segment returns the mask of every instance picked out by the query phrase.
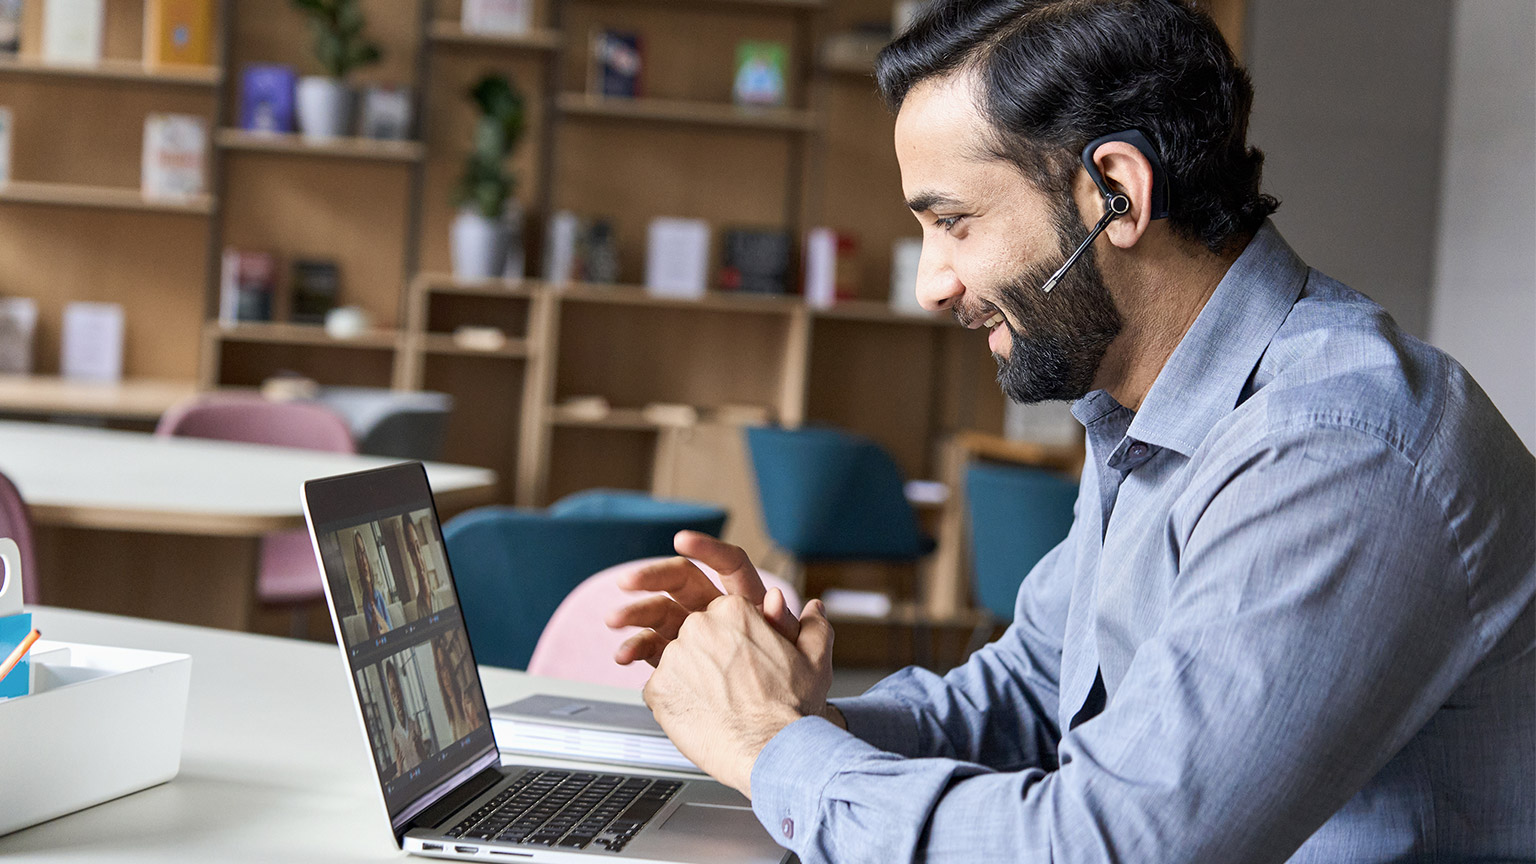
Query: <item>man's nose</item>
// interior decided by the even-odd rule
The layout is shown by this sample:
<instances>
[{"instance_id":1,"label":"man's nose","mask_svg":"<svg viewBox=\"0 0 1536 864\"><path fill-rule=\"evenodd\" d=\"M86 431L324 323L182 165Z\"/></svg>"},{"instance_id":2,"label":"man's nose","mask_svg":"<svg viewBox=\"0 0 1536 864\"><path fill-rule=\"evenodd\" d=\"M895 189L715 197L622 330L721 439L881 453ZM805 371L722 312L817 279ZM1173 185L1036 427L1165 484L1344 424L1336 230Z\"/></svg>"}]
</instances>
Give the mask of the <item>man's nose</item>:
<instances>
[{"instance_id":1,"label":"man's nose","mask_svg":"<svg viewBox=\"0 0 1536 864\"><path fill-rule=\"evenodd\" d=\"M936 244L925 241L918 269L916 295L921 306L928 311L942 311L950 308L964 291L963 284L955 273L948 258L936 249Z\"/></svg>"}]
</instances>

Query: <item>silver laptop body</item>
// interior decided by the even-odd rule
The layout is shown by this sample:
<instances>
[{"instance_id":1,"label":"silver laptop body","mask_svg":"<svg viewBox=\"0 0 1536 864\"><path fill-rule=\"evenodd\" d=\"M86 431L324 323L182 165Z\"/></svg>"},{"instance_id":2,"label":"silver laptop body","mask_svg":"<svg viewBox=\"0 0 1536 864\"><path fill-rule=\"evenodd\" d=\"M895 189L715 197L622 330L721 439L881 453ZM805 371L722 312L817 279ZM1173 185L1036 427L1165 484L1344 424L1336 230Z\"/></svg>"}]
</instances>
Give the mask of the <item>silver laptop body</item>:
<instances>
[{"instance_id":1,"label":"silver laptop body","mask_svg":"<svg viewBox=\"0 0 1536 864\"><path fill-rule=\"evenodd\" d=\"M421 463L404 463L380 469L309 481L303 485L304 511L359 718L380 785L380 793L397 845L414 855L490 861L589 862L597 858L664 864L731 862L778 864L790 857L761 827L743 796L712 780L662 776L601 767L557 768L501 764L425 472Z\"/></svg>"}]
</instances>

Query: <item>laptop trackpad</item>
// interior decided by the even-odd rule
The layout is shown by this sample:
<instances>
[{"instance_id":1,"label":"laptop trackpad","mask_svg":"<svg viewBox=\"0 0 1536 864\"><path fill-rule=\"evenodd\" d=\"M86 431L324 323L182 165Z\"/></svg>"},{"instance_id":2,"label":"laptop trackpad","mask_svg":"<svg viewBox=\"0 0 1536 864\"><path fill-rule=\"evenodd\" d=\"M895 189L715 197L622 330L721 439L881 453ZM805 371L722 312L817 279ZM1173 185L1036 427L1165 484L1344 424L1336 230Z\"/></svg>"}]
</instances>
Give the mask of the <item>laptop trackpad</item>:
<instances>
[{"instance_id":1,"label":"laptop trackpad","mask_svg":"<svg viewBox=\"0 0 1536 864\"><path fill-rule=\"evenodd\" d=\"M662 830L679 830L693 833L699 836L752 836L752 832L762 830L751 807L694 803L685 803L672 814L661 827Z\"/></svg>"}]
</instances>

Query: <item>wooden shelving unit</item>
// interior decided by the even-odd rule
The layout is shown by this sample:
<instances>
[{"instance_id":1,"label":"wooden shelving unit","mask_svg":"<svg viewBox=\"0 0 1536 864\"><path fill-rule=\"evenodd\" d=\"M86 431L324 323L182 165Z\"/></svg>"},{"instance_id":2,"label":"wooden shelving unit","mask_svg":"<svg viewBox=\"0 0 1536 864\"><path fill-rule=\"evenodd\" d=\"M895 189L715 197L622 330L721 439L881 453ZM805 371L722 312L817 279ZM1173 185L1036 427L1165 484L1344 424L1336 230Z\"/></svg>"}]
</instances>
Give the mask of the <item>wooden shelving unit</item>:
<instances>
[{"instance_id":1,"label":"wooden shelving unit","mask_svg":"<svg viewBox=\"0 0 1536 864\"><path fill-rule=\"evenodd\" d=\"M391 162L420 162L425 154L425 147L418 141L397 141L352 137L325 139L308 139L296 134L257 133L239 129L225 128L217 130L214 136L215 145L224 150L386 161Z\"/></svg>"},{"instance_id":2,"label":"wooden shelving unit","mask_svg":"<svg viewBox=\"0 0 1536 864\"><path fill-rule=\"evenodd\" d=\"M222 82L222 70L215 66L167 66L163 67L147 66L140 61L116 59L107 59L89 65L52 63L35 56L18 55L9 57L0 57L0 76L30 76L85 79L90 80L192 87L216 87Z\"/></svg>"},{"instance_id":3,"label":"wooden shelving unit","mask_svg":"<svg viewBox=\"0 0 1536 864\"><path fill-rule=\"evenodd\" d=\"M933 477L943 466L940 442L962 430L1001 431L1003 407L982 335L958 328L952 317L903 314L888 306L890 244L920 231L900 201L900 176L891 145L892 118L873 90L871 62L819 63L819 37L889 19L890 0L539 0L536 29L517 37L465 33L454 0L365 0L369 35L383 45L386 59L357 82L407 85L416 98L411 139L396 142L255 135L236 128L241 71L249 62L285 63L306 74L318 71L305 23L292 9L219 1L218 63L189 70L146 68L139 57L141 15L119 13L112 0L106 61L90 67L57 67L26 56L0 60L0 78L15 119L12 183L0 190L0 272L8 295L37 296L44 323L74 298L119 301L129 311L126 374L134 379L197 380L200 387L251 386L280 371L307 374L323 383L440 390L456 398L443 458L497 469L508 502L535 506L587 485L655 487L664 440L676 445L680 430L647 417L643 405L693 405L710 425L718 409L744 405L786 425L826 422L879 439L910 477ZM477 119L466 93L488 71L507 75L527 94L527 138L509 162L528 221L529 273L541 273L542 228L556 210L610 219L620 262L619 285L546 284L536 279L456 280L448 275L454 191ZM706 219L716 232L735 227L783 229L794 237L823 224L859 235L859 299L821 310L792 297L710 293L698 300L656 297L641 289L647 223L658 215ZM147 201L137 191L143 119L151 110L199 114L211 130L208 195L190 202ZM333 339L317 326L285 324L290 261L326 257L341 265L341 303L362 307L378 329L349 341ZM275 323L217 324L219 256L226 247L273 252L280 260ZM586 93L589 35L597 27L639 31L646 39L645 99L603 99ZM736 45L750 39L790 45L788 108L761 110L730 104ZM465 348L451 337L462 326L496 327L508 340L494 352ZM616 408L588 420L560 407L579 396L602 396ZM1243 0L1210 0L1224 28L1241 27ZM48 323L40 327L39 358L58 355ZM89 255L43 254L91 237Z\"/></svg>"},{"instance_id":4,"label":"wooden shelving unit","mask_svg":"<svg viewBox=\"0 0 1536 864\"><path fill-rule=\"evenodd\" d=\"M510 339L501 347L494 349L485 349L460 345L450 334L429 334L422 336L421 350L428 354L525 360L533 350L527 339Z\"/></svg>"},{"instance_id":5,"label":"wooden shelving unit","mask_svg":"<svg viewBox=\"0 0 1536 864\"><path fill-rule=\"evenodd\" d=\"M431 22L430 40L447 45L471 45L480 47L530 51L555 51L561 46L562 34L553 28L538 28L524 34L486 34L465 31L457 22L438 20Z\"/></svg>"},{"instance_id":6,"label":"wooden shelving unit","mask_svg":"<svg viewBox=\"0 0 1536 864\"><path fill-rule=\"evenodd\" d=\"M137 189L66 183L14 181L0 186L0 200L5 202L165 213L205 216L213 211L213 198L204 195L183 199L161 199L146 197Z\"/></svg>"},{"instance_id":7,"label":"wooden shelving unit","mask_svg":"<svg viewBox=\"0 0 1536 864\"><path fill-rule=\"evenodd\" d=\"M654 98L616 99L581 93L562 93L557 100L559 110L569 116L590 118L665 122L696 125L798 132L813 132L817 127L817 117L811 112L780 108L752 108L733 105Z\"/></svg>"},{"instance_id":8,"label":"wooden shelving unit","mask_svg":"<svg viewBox=\"0 0 1536 864\"><path fill-rule=\"evenodd\" d=\"M329 335L322 326L316 325L265 322L261 323L247 322L234 325L224 325L214 322L207 325L210 337L226 342L278 345L295 345L368 350L397 350L401 345L403 337L400 332L388 330L371 330L348 338L339 338Z\"/></svg>"}]
</instances>

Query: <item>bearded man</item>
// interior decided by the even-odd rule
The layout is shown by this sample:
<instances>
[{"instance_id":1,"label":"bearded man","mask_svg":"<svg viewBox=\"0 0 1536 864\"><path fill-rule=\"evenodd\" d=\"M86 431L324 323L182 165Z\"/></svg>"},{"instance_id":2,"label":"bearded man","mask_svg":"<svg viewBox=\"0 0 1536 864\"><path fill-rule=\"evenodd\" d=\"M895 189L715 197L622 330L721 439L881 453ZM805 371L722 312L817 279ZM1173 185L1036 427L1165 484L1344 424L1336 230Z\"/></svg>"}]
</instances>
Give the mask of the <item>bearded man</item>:
<instances>
[{"instance_id":1,"label":"bearded man","mask_svg":"<svg viewBox=\"0 0 1536 864\"><path fill-rule=\"evenodd\" d=\"M620 648L618 661L657 663L644 697L681 751L714 776L748 795L762 824L805 862L1349 862L1536 860L1536 462L1463 367L1402 331L1374 302L1303 264L1267 218L1278 204L1259 190L1262 155L1245 141L1253 88L1208 16L1180 0L939 0L878 58L878 85L896 113L895 143L907 202L925 230L918 298L987 332L1003 389L1015 401L1067 400L1086 429L1088 454L1070 536L1024 577L1009 631L945 676L907 668L857 698L829 702L831 630L817 600L797 620L761 582L743 552L699 535L680 535L677 550L723 572L723 597L685 557L636 574L627 587L658 591L608 622L647 628Z\"/></svg>"}]
</instances>

